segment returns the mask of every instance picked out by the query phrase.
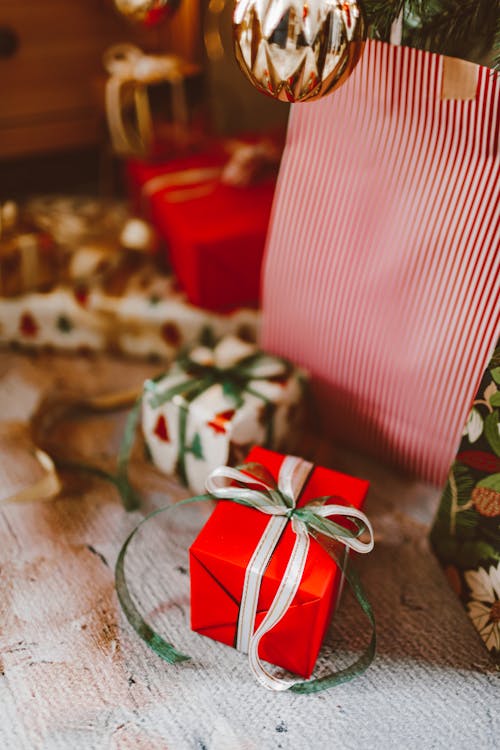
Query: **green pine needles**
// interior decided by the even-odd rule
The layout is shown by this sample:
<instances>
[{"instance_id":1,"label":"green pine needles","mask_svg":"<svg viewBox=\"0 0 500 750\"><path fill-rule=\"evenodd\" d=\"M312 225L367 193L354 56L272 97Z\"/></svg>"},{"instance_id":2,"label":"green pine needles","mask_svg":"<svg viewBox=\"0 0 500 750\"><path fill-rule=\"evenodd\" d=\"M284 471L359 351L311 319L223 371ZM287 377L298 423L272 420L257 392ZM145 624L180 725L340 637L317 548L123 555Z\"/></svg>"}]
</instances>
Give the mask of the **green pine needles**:
<instances>
[{"instance_id":1,"label":"green pine needles","mask_svg":"<svg viewBox=\"0 0 500 750\"><path fill-rule=\"evenodd\" d=\"M498 0L364 0L364 6L370 29L370 35L374 38L389 42L392 24L403 14L403 44L444 54L471 60L500 69L500 5Z\"/></svg>"}]
</instances>

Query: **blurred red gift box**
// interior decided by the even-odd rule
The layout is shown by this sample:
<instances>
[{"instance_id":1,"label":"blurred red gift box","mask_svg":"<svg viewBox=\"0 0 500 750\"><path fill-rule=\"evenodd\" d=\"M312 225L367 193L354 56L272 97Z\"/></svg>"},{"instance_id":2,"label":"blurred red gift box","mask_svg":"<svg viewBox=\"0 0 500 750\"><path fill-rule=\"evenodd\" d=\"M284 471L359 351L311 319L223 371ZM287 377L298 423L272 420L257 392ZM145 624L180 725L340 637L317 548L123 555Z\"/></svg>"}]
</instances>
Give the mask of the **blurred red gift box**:
<instances>
[{"instance_id":1,"label":"blurred red gift box","mask_svg":"<svg viewBox=\"0 0 500 750\"><path fill-rule=\"evenodd\" d=\"M259 299L261 266L276 181L280 150L271 140L249 142L221 140L213 143L205 151L165 162L154 163L131 159L127 162L127 179L134 207L150 218L167 244L170 261L181 286L192 304L217 311L229 310L237 307L258 305Z\"/></svg>"}]
</instances>

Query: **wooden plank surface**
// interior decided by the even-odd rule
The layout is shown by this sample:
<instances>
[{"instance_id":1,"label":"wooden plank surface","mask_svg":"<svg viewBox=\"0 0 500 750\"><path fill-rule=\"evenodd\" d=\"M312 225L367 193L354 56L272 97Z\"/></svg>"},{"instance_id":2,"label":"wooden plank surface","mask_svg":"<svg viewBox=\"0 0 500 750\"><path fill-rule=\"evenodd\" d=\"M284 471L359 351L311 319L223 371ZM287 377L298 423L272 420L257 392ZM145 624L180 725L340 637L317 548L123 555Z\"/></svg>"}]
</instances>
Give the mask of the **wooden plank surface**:
<instances>
[{"instance_id":1,"label":"wooden plank surface","mask_svg":"<svg viewBox=\"0 0 500 750\"><path fill-rule=\"evenodd\" d=\"M132 549L129 571L135 595L151 621L194 659L174 668L163 663L139 640L121 615L114 591L113 567L120 545L143 513L125 513L113 488L98 480L72 479L56 501L5 507L0 511L0 747L10 749L88 750L110 748L117 750L234 750L310 748L494 748L499 735L498 680L485 650L429 550L426 535L439 496L435 489L392 475L388 470L355 456L323 449L322 459L374 481L366 508L374 523L378 543L370 559L358 559L358 568L376 611L379 628L378 660L364 677L329 692L310 697L267 692L254 683L244 655L189 631L189 600L186 547L208 511L193 510L151 525ZM30 356L0 352L0 407L3 421L27 421L42 394L54 389L78 388L81 393L101 393L135 385L158 370L155 366L102 358L84 359L48 355ZM122 429L121 419L93 417L62 426L57 436L94 462L109 467ZM317 668L322 674L331 660L338 666L353 658L366 641L364 621L351 596L346 594ZM131 475L145 497L143 511L186 495L185 490L137 460Z\"/></svg>"}]
</instances>

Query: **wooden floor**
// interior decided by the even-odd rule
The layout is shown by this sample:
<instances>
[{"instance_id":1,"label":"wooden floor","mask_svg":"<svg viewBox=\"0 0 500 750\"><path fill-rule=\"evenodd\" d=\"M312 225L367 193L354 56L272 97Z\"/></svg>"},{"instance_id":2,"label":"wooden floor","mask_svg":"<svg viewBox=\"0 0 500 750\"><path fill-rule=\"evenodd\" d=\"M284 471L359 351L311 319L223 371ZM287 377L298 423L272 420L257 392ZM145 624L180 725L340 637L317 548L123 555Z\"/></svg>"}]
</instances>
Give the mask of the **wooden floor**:
<instances>
[{"instance_id":1,"label":"wooden floor","mask_svg":"<svg viewBox=\"0 0 500 750\"><path fill-rule=\"evenodd\" d=\"M113 568L120 545L143 513L126 514L113 487L96 479L71 478L60 497L50 502L3 506L0 511L0 748L7 750L105 750L198 750L325 749L477 748L483 750L498 747L500 694L498 677L487 654L429 550L426 535L438 501L438 491L397 476L365 459L324 449L322 459L373 481L366 510L374 522L377 542L373 555L358 560L358 569L375 608L379 631L378 659L366 675L355 681L314 697L269 693L253 682L245 656L189 631L189 598L186 549L208 510L192 510L149 526L131 551L129 572L135 595L151 621L194 659L175 668L162 662L138 639L121 614L114 591ZM102 358L92 359L0 353L0 413L2 422L26 422L43 393L70 388L94 395L136 385L157 370L152 366ZM104 467L111 466L122 427L120 418L92 417L61 426L57 437L80 454ZM366 643L363 618L349 593L345 595L317 668L320 675L330 664L343 665ZM144 495L143 511L186 495L185 490L158 474L138 458L131 476ZM0 498L6 494L20 456L14 451L1 457Z\"/></svg>"}]
</instances>

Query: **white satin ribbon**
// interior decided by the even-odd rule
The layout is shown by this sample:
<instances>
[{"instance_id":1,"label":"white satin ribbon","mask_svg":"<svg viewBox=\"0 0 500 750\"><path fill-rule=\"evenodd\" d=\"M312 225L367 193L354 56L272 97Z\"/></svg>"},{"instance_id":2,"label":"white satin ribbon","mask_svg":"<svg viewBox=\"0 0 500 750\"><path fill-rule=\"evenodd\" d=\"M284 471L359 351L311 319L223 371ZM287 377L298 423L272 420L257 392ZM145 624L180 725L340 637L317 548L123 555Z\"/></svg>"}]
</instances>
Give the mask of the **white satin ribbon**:
<instances>
[{"instance_id":1,"label":"white satin ribbon","mask_svg":"<svg viewBox=\"0 0 500 750\"><path fill-rule=\"evenodd\" d=\"M313 467L311 463L294 456L286 456L280 469L278 480L279 493L264 481L236 469L220 467L213 471L206 481L207 492L221 499L241 500L271 517L246 569L238 621L236 648L248 654L250 666L257 680L266 688L278 691L286 690L301 680L279 678L264 668L258 652L260 641L286 614L300 586L309 550L310 538L307 526L301 519L291 514ZM254 632L261 582L270 559L290 518L295 536L295 542L286 569L275 596L262 622ZM369 541L364 542L356 538L340 536L336 540L359 553L369 553L373 548L374 543L372 526L364 513L357 509L341 505L331 504L306 507L318 517L347 516L361 520L369 532ZM291 501L291 506L285 505L283 495ZM231 486L233 480L245 487Z\"/></svg>"},{"instance_id":2,"label":"white satin ribbon","mask_svg":"<svg viewBox=\"0 0 500 750\"><path fill-rule=\"evenodd\" d=\"M202 184L217 182L221 173L221 167L207 167L205 168L195 168L187 169L176 172L169 172L152 177L142 185L141 190L143 196L150 198L160 191L167 188L176 187L183 190Z\"/></svg>"}]
</instances>

